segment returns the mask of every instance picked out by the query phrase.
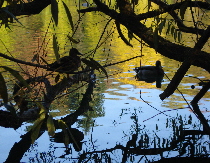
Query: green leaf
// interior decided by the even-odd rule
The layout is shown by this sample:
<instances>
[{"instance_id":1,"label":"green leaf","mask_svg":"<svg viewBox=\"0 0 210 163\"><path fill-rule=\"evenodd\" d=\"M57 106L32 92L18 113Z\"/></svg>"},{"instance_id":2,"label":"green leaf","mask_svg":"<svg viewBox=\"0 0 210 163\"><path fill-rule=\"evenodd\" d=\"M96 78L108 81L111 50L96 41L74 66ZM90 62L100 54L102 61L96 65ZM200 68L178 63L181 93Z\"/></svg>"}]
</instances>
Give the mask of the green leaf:
<instances>
[{"instance_id":1,"label":"green leaf","mask_svg":"<svg viewBox=\"0 0 210 163\"><path fill-rule=\"evenodd\" d=\"M48 62L42 57L40 57L41 60L47 65L48 65Z\"/></svg>"},{"instance_id":2,"label":"green leaf","mask_svg":"<svg viewBox=\"0 0 210 163\"><path fill-rule=\"evenodd\" d=\"M55 78L55 83L57 83L59 81L60 77L59 73Z\"/></svg>"},{"instance_id":3,"label":"green leaf","mask_svg":"<svg viewBox=\"0 0 210 163\"><path fill-rule=\"evenodd\" d=\"M133 47L132 43L131 45L130 43L125 37L122 32L120 27L120 23L116 21L115 20L116 27L119 35L126 45Z\"/></svg>"},{"instance_id":4,"label":"green leaf","mask_svg":"<svg viewBox=\"0 0 210 163\"><path fill-rule=\"evenodd\" d=\"M59 126L62 130L64 134L64 138L63 138L65 146L67 146L70 142L70 136L71 138L79 150L79 148L80 148L77 143L77 142L74 137L70 130L69 129L69 128L63 120L58 120L58 124Z\"/></svg>"},{"instance_id":5,"label":"green leaf","mask_svg":"<svg viewBox=\"0 0 210 163\"><path fill-rule=\"evenodd\" d=\"M59 126L62 130L64 134L64 138L63 138L65 146L67 146L70 142L68 131L68 127L64 121L62 120L58 120L58 124Z\"/></svg>"},{"instance_id":6,"label":"green leaf","mask_svg":"<svg viewBox=\"0 0 210 163\"><path fill-rule=\"evenodd\" d=\"M62 120L58 120L58 124L61 129L66 129L67 127L66 123Z\"/></svg>"},{"instance_id":7,"label":"green leaf","mask_svg":"<svg viewBox=\"0 0 210 163\"><path fill-rule=\"evenodd\" d=\"M32 145L38 137L40 132L40 129L44 121L44 119L42 115L41 117L37 119L31 129L31 135Z\"/></svg>"},{"instance_id":8,"label":"green leaf","mask_svg":"<svg viewBox=\"0 0 210 163\"><path fill-rule=\"evenodd\" d=\"M59 13L58 8L58 2L55 0L51 0L51 13L56 26L58 25L58 11Z\"/></svg>"},{"instance_id":9,"label":"green leaf","mask_svg":"<svg viewBox=\"0 0 210 163\"><path fill-rule=\"evenodd\" d=\"M178 33L178 42L181 42L182 36L182 32L180 30Z\"/></svg>"},{"instance_id":10,"label":"green leaf","mask_svg":"<svg viewBox=\"0 0 210 163\"><path fill-rule=\"evenodd\" d=\"M36 102L35 100L36 105L40 108L40 114L39 112L40 118L45 119L46 114L50 111L46 110L46 109L41 102Z\"/></svg>"},{"instance_id":11,"label":"green leaf","mask_svg":"<svg viewBox=\"0 0 210 163\"><path fill-rule=\"evenodd\" d=\"M206 0L206 2L210 4L210 0Z\"/></svg>"},{"instance_id":12,"label":"green leaf","mask_svg":"<svg viewBox=\"0 0 210 163\"><path fill-rule=\"evenodd\" d=\"M59 49L56 37L57 36L53 35L53 46L54 52L57 62L59 62L60 57L59 53Z\"/></svg>"},{"instance_id":13,"label":"green leaf","mask_svg":"<svg viewBox=\"0 0 210 163\"><path fill-rule=\"evenodd\" d=\"M0 72L0 94L5 104L6 103L8 102L8 95L6 83L2 74Z\"/></svg>"},{"instance_id":14,"label":"green leaf","mask_svg":"<svg viewBox=\"0 0 210 163\"><path fill-rule=\"evenodd\" d=\"M4 2L4 0L0 0L0 7L1 9Z\"/></svg>"},{"instance_id":15,"label":"green leaf","mask_svg":"<svg viewBox=\"0 0 210 163\"><path fill-rule=\"evenodd\" d=\"M69 135L67 130L64 130L64 143L66 147L70 142L70 140Z\"/></svg>"},{"instance_id":16,"label":"green leaf","mask_svg":"<svg viewBox=\"0 0 210 163\"><path fill-rule=\"evenodd\" d=\"M149 11L152 5L150 4L153 3L149 0L148 1L148 11Z\"/></svg>"},{"instance_id":17,"label":"green leaf","mask_svg":"<svg viewBox=\"0 0 210 163\"><path fill-rule=\"evenodd\" d=\"M32 59L31 62L39 61L38 60L38 54L35 54Z\"/></svg>"},{"instance_id":18,"label":"green leaf","mask_svg":"<svg viewBox=\"0 0 210 163\"><path fill-rule=\"evenodd\" d=\"M187 8L189 4L189 2L188 1L184 1L180 8L180 13L181 19L184 19L184 16Z\"/></svg>"},{"instance_id":19,"label":"green leaf","mask_svg":"<svg viewBox=\"0 0 210 163\"><path fill-rule=\"evenodd\" d=\"M104 73L108 79L108 75L107 72L104 67L99 64L100 63L96 61L92 58L90 58L91 62L104 72Z\"/></svg>"},{"instance_id":20,"label":"green leaf","mask_svg":"<svg viewBox=\"0 0 210 163\"><path fill-rule=\"evenodd\" d=\"M156 28L153 35L154 43L154 47L157 52L158 44L158 28Z\"/></svg>"},{"instance_id":21,"label":"green leaf","mask_svg":"<svg viewBox=\"0 0 210 163\"><path fill-rule=\"evenodd\" d=\"M174 39L176 42L177 34L177 30L175 30L174 35Z\"/></svg>"},{"instance_id":22,"label":"green leaf","mask_svg":"<svg viewBox=\"0 0 210 163\"><path fill-rule=\"evenodd\" d=\"M168 22L168 27L166 33L166 35L168 35L170 31L171 26L171 22Z\"/></svg>"},{"instance_id":23,"label":"green leaf","mask_svg":"<svg viewBox=\"0 0 210 163\"><path fill-rule=\"evenodd\" d=\"M63 4L68 18L70 24L72 29L73 32L74 30L74 26L72 18L72 16L69 9L66 4L62 1Z\"/></svg>"},{"instance_id":24,"label":"green leaf","mask_svg":"<svg viewBox=\"0 0 210 163\"><path fill-rule=\"evenodd\" d=\"M80 43L79 42L79 41L76 40L72 37L68 35L67 34L68 39L72 42L76 44Z\"/></svg>"},{"instance_id":25,"label":"green leaf","mask_svg":"<svg viewBox=\"0 0 210 163\"><path fill-rule=\"evenodd\" d=\"M15 108L14 108L11 103L11 105L5 104L4 104L4 107L9 111L13 114L12 115L16 117L17 116Z\"/></svg>"},{"instance_id":26,"label":"green leaf","mask_svg":"<svg viewBox=\"0 0 210 163\"><path fill-rule=\"evenodd\" d=\"M18 72L18 71L12 69L6 66L0 66L0 67L5 69L5 70L10 72L10 74L14 76L21 84L22 85L24 85L29 91L33 91L32 90L29 85L25 80ZM36 105L40 108L40 113L42 117L43 115L41 114L45 113L44 114L47 112L45 108L41 102L36 102L35 100ZM44 116L45 119L45 114Z\"/></svg>"},{"instance_id":27,"label":"green leaf","mask_svg":"<svg viewBox=\"0 0 210 163\"><path fill-rule=\"evenodd\" d=\"M10 72L17 80L30 90L31 90L31 89L28 84L25 80L18 72L18 71L12 69L6 66L0 66L1 67L5 69L5 70Z\"/></svg>"},{"instance_id":28,"label":"green leaf","mask_svg":"<svg viewBox=\"0 0 210 163\"><path fill-rule=\"evenodd\" d=\"M108 78L108 76L107 72L104 68L103 66L102 66L96 61L92 58L89 59L91 60L83 59L82 58L82 62L83 62L88 66L93 68L94 69L100 70L101 69L103 71L107 78Z\"/></svg>"},{"instance_id":29,"label":"green leaf","mask_svg":"<svg viewBox=\"0 0 210 163\"><path fill-rule=\"evenodd\" d=\"M175 27L173 25L171 28L171 35L173 36L174 35Z\"/></svg>"},{"instance_id":30,"label":"green leaf","mask_svg":"<svg viewBox=\"0 0 210 163\"><path fill-rule=\"evenodd\" d=\"M12 13L8 11L8 7L1 9L13 18L20 24L23 26L24 26Z\"/></svg>"},{"instance_id":31,"label":"green leaf","mask_svg":"<svg viewBox=\"0 0 210 163\"><path fill-rule=\"evenodd\" d=\"M160 16L155 16L154 19L156 22L156 24L160 24L158 23L162 20L158 17Z\"/></svg>"},{"instance_id":32,"label":"green leaf","mask_svg":"<svg viewBox=\"0 0 210 163\"><path fill-rule=\"evenodd\" d=\"M128 37L131 41L132 40L134 36L132 32L130 31L128 31Z\"/></svg>"},{"instance_id":33,"label":"green leaf","mask_svg":"<svg viewBox=\"0 0 210 163\"><path fill-rule=\"evenodd\" d=\"M166 20L165 18L163 21L162 20L158 27L159 32L161 35L163 27L165 26Z\"/></svg>"},{"instance_id":34,"label":"green leaf","mask_svg":"<svg viewBox=\"0 0 210 163\"><path fill-rule=\"evenodd\" d=\"M47 120L47 124L48 132L49 136L54 136L55 134L55 128L53 120L53 118L50 114Z\"/></svg>"},{"instance_id":35,"label":"green leaf","mask_svg":"<svg viewBox=\"0 0 210 163\"><path fill-rule=\"evenodd\" d=\"M133 0L134 5L137 5L139 0Z\"/></svg>"}]
</instances>

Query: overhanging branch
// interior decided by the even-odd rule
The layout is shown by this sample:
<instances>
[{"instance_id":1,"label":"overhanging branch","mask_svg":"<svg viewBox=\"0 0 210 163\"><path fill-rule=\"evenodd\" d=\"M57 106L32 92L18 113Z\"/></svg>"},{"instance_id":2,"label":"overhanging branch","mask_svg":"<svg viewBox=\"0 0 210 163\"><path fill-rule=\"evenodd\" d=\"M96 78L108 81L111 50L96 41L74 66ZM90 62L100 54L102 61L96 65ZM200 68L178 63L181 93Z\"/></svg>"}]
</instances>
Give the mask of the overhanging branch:
<instances>
[{"instance_id":1,"label":"overhanging branch","mask_svg":"<svg viewBox=\"0 0 210 163\"><path fill-rule=\"evenodd\" d=\"M113 19L117 20L119 23L123 25L133 33L143 40L144 42L148 44L150 48L155 48L154 45L154 37L153 31L149 28L148 28L137 19L135 15L134 16L130 16L123 14L117 13L115 10L109 9L109 7L98 0L94 0L97 6L100 10L102 12L109 16ZM155 50L159 53L169 58L179 61L183 62L186 58L186 54L194 49L190 47L186 47L182 45L178 45L167 40L160 36L158 36L158 48ZM210 65L209 67L210 61L210 54L206 52L202 51L199 51L197 55L192 57L195 57L195 59L192 63L192 66L193 65L203 68L209 72L210 72Z\"/></svg>"},{"instance_id":2,"label":"overhanging branch","mask_svg":"<svg viewBox=\"0 0 210 163\"><path fill-rule=\"evenodd\" d=\"M49 5L51 4L51 0L34 0L34 1L27 3L23 3L15 5L11 5L7 6L8 10L15 16L26 15L38 14Z\"/></svg>"}]
</instances>

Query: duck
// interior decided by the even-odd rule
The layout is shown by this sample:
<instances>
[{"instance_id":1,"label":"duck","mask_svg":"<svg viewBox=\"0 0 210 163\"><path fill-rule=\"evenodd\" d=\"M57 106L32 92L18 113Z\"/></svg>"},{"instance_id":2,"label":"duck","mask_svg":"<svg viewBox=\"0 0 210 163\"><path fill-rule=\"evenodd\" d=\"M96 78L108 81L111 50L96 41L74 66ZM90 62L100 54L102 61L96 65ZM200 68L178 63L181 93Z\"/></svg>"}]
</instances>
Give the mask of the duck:
<instances>
[{"instance_id":1,"label":"duck","mask_svg":"<svg viewBox=\"0 0 210 163\"><path fill-rule=\"evenodd\" d=\"M156 82L156 87L159 88L161 87L161 83L164 75L164 71L161 66L161 61L157 60L155 66L145 66L137 67L133 70L137 73L136 76L137 80L140 81L144 81L148 83L151 83Z\"/></svg>"},{"instance_id":2,"label":"duck","mask_svg":"<svg viewBox=\"0 0 210 163\"><path fill-rule=\"evenodd\" d=\"M164 75L164 72L161 66L161 61L158 60L158 62L157 60L155 66L146 66L136 67L134 70L137 74L145 76L151 76Z\"/></svg>"},{"instance_id":3,"label":"duck","mask_svg":"<svg viewBox=\"0 0 210 163\"><path fill-rule=\"evenodd\" d=\"M59 59L59 61L56 61L50 64L48 64L49 69L53 70L54 71L58 71L59 69L59 72L73 72L77 70L81 65L81 60L79 56L77 55L83 55L75 48L71 48L69 52L69 56L65 56Z\"/></svg>"}]
</instances>

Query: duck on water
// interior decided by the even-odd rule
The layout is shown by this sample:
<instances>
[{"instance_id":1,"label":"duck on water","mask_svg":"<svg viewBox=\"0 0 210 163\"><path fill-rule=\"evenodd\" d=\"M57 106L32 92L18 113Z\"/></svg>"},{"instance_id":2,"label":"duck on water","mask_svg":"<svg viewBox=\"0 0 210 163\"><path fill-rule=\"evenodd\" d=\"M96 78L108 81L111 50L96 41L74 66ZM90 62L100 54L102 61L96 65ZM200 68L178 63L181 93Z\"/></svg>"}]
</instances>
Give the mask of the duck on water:
<instances>
[{"instance_id":1,"label":"duck on water","mask_svg":"<svg viewBox=\"0 0 210 163\"><path fill-rule=\"evenodd\" d=\"M75 48L71 48L69 52L69 56L65 56L61 58L57 61L53 62L54 63L48 64L48 66L49 68L55 71L57 70L67 72L72 72L78 70L78 69L81 65L81 60L79 56L77 55L83 55Z\"/></svg>"},{"instance_id":2,"label":"duck on water","mask_svg":"<svg viewBox=\"0 0 210 163\"><path fill-rule=\"evenodd\" d=\"M164 74L164 72L161 66L161 62L160 61L156 61L156 62L155 66L143 66L137 67L133 70L137 73L136 76L137 80L140 81L144 81L148 83L151 83L156 81L156 86L157 88L161 88L161 84Z\"/></svg>"}]
</instances>

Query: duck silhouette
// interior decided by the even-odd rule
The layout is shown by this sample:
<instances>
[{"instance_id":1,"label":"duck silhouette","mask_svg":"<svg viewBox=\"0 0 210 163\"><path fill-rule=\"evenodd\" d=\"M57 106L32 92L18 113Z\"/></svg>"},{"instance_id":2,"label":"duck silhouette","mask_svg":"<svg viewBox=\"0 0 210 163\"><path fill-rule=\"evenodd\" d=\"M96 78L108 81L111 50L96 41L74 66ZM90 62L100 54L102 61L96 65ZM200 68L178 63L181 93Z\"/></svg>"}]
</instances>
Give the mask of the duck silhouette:
<instances>
[{"instance_id":1,"label":"duck silhouette","mask_svg":"<svg viewBox=\"0 0 210 163\"><path fill-rule=\"evenodd\" d=\"M156 82L156 86L157 88L161 88L161 84L164 74L164 72L161 66L161 62L160 61L156 61L156 65L154 66L145 66L137 67L133 70L137 73L136 76L137 80L140 81L144 81L148 83Z\"/></svg>"},{"instance_id":2,"label":"duck silhouette","mask_svg":"<svg viewBox=\"0 0 210 163\"><path fill-rule=\"evenodd\" d=\"M71 48L69 52L69 56L65 56L59 59L59 61L56 61L50 64L48 64L48 66L51 70L56 71L63 72L61 71L66 72L72 72L77 70L81 65L81 60L79 56L77 55L83 55L75 48Z\"/></svg>"}]
</instances>

